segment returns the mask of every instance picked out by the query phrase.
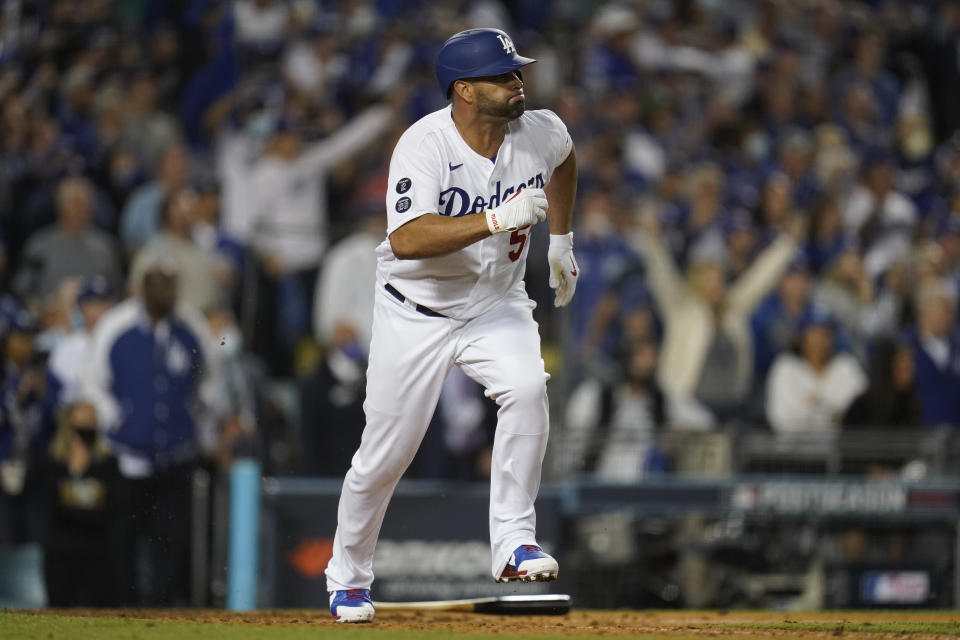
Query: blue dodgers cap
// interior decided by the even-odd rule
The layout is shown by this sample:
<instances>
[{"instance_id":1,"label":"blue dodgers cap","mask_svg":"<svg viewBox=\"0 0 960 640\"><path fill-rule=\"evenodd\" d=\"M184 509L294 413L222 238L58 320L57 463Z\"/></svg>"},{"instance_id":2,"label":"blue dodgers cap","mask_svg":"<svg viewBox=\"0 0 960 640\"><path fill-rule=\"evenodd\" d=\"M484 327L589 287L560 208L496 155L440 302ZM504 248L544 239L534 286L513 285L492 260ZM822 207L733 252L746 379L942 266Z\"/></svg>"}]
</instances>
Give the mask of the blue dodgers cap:
<instances>
[{"instance_id":1,"label":"blue dodgers cap","mask_svg":"<svg viewBox=\"0 0 960 640\"><path fill-rule=\"evenodd\" d=\"M437 55L435 68L439 86L446 96L450 98L452 85L457 79L494 76L517 70L537 60L519 56L511 38L502 30L490 28L479 28L462 31L449 38L441 47Z\"/></svg>"},{"instance_id":2,"label":"blue dodgers cap","mask_svg":"<svg viewBox=\"0 0 960 640\"><path fill-rule=\"evenodd\" d=\"M40 331L40 323L31 315L27 309L15 302L11 301L9 305L5 304L0 312L0 336L5 337L11 333L19 333L34 334Z\"/></svg>"},{"instance_id":3,"label":"blue dodgers cap","mask_svg":"<svg viewBox=\"0 0 960 640\"><path fill-rule=\"evenodd\" d=\"M797 329L801 332L812 327L823 327L832 330L836 330L836 321L833 315L827 308L817 305L813 305L806 313L802 315L797 324Z\"/></svg>"},{"instance_id":4,"label":"blue dodgers cap","mask_svg":"<svg viewBox=\"0 0 960 640\"><path fill-rule=\"evenodd\" d=\"M113 291L106 279L102 276L94 276L86 281L83 286L78 292L76 300L79 305L87 301L100 300L111 300L113 297Z\"/></svg>"}]
</instances>

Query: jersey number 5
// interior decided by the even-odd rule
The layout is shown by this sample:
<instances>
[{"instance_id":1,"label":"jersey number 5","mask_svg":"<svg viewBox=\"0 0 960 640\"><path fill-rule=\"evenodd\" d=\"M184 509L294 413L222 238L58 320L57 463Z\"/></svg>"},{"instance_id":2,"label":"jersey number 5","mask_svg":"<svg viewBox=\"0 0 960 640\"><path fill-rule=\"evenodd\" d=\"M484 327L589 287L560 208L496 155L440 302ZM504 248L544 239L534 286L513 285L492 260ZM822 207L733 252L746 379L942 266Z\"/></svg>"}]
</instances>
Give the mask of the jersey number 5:
<instances>
[{"instance_id":1,"label":"jersey number 5","mask_svg":"<svg viewBox=\"0 0 960 640\"><path fill-rule=\"evenodd\" d=\"M530 226L526 226L512 232L510 239L510 246L518 245L516 249L509 252L508 255L509 259L514 262L518 260L522 254L527 238L529 234Z\"/></svg>"}]
</instances>

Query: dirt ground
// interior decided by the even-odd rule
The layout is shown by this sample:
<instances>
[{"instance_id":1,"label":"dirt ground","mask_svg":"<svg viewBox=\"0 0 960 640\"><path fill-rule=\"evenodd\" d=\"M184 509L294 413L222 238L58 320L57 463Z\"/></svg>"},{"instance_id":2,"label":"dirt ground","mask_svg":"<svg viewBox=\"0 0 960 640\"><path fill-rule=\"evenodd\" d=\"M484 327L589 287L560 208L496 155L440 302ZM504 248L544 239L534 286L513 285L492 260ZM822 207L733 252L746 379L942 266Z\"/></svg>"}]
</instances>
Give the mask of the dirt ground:
<instances>
[{"instance_id":1,"label":"dirt ground","mask_svg":"<svg viewBox=\"0 0 960 640\"><path fill-rule=\"evenodd\" d=\"M775 612L607 611L575 611L563 616L503 616L440 612L379 612L374 622L364 628L389 630L462 632L546 636L579 636L622 637L647 636L720 637L731 640L760 637L834 640L845 635L853 640L904 638L915 640L934 638L941 640L947 636L942 634L870 632L859 627L855 632L844 629L843 624L894 622L960 622L960 611L902 612ZM43 611L47 613L80 616L105 616L125 618L221 623L262 626L299 626L325 627L336 625L325 610L291 610L236 613L219 610L120 610L70 609ZM756 623L799 624L814 622L829 624L829 628L823 631L737 628L741 624L747 625Z\"/></svg>"}]
</instances>

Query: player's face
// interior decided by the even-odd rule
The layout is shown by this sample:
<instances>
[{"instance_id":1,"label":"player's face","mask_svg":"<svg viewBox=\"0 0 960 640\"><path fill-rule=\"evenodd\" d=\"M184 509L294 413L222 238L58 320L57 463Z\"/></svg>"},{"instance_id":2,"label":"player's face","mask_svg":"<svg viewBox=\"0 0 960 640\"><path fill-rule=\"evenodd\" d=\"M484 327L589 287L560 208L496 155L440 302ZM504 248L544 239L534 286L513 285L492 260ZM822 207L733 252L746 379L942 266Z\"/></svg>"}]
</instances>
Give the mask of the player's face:
<instances>
[{"instance_id":1,"label":"player's face","mask_svg":"<svg viewBox=\"0 0 960 640\"><path fill-rule=\"evenodd\" d=\"M525 105L525 98L523 90L523 83L517 71L513 71L495 76L479 78L472 81L477 97L477 108L479 112L485 115L510 119L515 119L524 113Z\"/></svg>"}]
</instances>

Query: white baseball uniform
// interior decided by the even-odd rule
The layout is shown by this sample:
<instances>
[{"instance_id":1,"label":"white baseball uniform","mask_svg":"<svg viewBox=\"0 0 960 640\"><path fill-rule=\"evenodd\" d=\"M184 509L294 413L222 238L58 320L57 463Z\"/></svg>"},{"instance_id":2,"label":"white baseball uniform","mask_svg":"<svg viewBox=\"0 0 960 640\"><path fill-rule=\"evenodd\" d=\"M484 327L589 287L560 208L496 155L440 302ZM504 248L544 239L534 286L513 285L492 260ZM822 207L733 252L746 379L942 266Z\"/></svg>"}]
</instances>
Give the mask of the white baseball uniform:
<instances>
[{"instance_id":1,"label":"white baseball uniform","mask_svg":"<svg viewBox=\"0 0 960 640\"><path fill-rule=\"evenodd\" d=\"M371 587L373 555L386 508L396 485L418 449L437 404L443 382L454 364L485 388L485 394L496 401L499 407L492 459L489 521L493 578L499 578L514 549L521 544L536 544L534 501L538 491L549 426L545 374L537 325L531 313L535 305L526 294L523 277L531 227L492 235L451 254L418 260L396 259L388 237L378 248L377 285L365 404L366 426L342 488L333 556L326 570L328 591ZM461 216L493 209L524 188L543 188L571 151L572 141L559 117L547 110L530 111L507 124L507 132L495 160L479 155L461 138L448 107L421 118L404 133L393 152L387 197L388 234L421 215Z\"/></svg>"}]
</instances>

